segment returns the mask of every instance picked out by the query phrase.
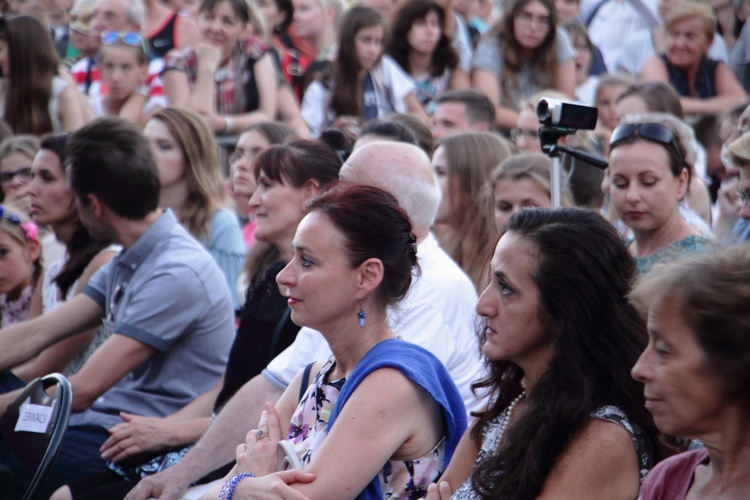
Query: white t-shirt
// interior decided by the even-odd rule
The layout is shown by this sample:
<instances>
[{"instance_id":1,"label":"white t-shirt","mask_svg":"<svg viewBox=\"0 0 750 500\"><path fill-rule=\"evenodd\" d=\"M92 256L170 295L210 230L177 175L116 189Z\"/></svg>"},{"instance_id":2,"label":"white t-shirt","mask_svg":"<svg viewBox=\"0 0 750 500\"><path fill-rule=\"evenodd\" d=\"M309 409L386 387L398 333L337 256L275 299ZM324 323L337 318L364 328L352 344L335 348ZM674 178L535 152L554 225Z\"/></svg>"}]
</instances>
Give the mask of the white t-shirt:
<instances>
[{"instance_id":1,"label":"white t-shirt","mask_svg":"<svg viewBox=\"0 0 750 500\"><path fill-rule=\"evenodd\" d=\"M477 317L474 311L477 295L471 281L455 263L439 246L436 238L431 234L418 244L418 258L421 274L413 280L412 285L406 297L396 308L389 311L389 320L394 331L401 337L426 349L440 359L451 375L462 396L468 412L483 408L485 401L477 399L471 392L470 383L482 377L485 369L479 354L477 331ZM319 332L308 328L302 328L291 346L272 360L263 372L263 376L275 386L284 390L298 372L302 371L309 362L327 360L332 355L327 343Z\"/></svg>"},{"instance_id":2,"label":"white t-shirt","mask_svg":"<svg viewBox=\"0 0 750 500\"><path fill-rule=\"evenodd\" d=\"M370 71L376 88L375 90L378 113L379 117L393 112L404 113L408 111L406 106L405 99L408 94L416 91L416 87L412 78L388 55L384 55L379 63ZM306 89L301 107L301 114L311 130L312 135L316 137L337 118L330 109L329 104L331 91L318 81L314 81Z\"/></svg>"}]
</instances>

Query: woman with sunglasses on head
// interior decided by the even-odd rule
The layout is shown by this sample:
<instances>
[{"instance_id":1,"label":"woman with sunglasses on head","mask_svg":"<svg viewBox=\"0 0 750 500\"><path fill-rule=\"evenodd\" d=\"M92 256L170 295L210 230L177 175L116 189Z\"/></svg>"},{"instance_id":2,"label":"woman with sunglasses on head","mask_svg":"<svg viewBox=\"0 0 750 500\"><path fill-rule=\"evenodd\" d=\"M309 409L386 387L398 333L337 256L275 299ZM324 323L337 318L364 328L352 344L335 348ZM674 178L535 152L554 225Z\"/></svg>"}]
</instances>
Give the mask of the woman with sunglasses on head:
<instances>
[{"instance_id":1,"label":"woman with sunglasses on head","mask_svg":"<svg viewBox=\"0 0 750 500\"><path fill-rule=\"evenodd\" d=\"M687 125L671 115L659 113L626 116L612 133L610 141L609 172L609 192L611 203L618 216L632 232L633 236L628 245L641 274L648 272L656 262L675 259L681 254L703 252L710 249L710 240L696 231L680 214L679 203L687 194L696 154L692 144L692 132Z\"/></svg>"},{"instance_id":2,"label":"woman with sunglasses on head","mask_svg":"<svg viewBox=\"0 0 750 500\"><path fill-rule=\"evenodd\" d=\"M86 115L81 108L81 104L86 102L80 96L76 87L68 84L58 76L58 59L52 39L47 28L38 20L28 15L0 19L0 68L7 81L7 88L3 94L4 100L3 118L15 133L40 135L51 132L74 131L84 125Z\"/></svg>"},{"instance_id":3,"label":"woman with sunglasses on head","mask_svg":"<svg viewBox=\"0 0 750 500\"><path fill-rule=\"evenodd\" d=\"M494 251L491 264L492 281L481 294L475 310L484 320L480 339L487 366L486 377L474 384L475 390L489 391L489 405L468 428L439 484L429 486L428 500L499 498L529 499L533 498L632 499L638 496L640 480L663 454L650 416L643 406L642 387L630 377L630 369L647 342L646 327L625 297L637 272L627 248L615 229L602 217L591 210L575 208L550 209L525 208L512 215Z\"/></svg>"},{"instance_id":4,"label":"woman with sunglasses on head","mask_svg":"<svg viewBox=\"0 0 750 500\"><path fill-rule=\"evenodd\" d=\"M199 9L198 26L200 33L200 42L192 46L172 51L166 55L162 77L170 107L188 107L202 115L215 133L232 134L254 123L273 120L276 115L276 91L278 79L271 55L259 37L262 33L247 34L255 29L251 27L260 19L252 5L244 0L203 0Z\"/></svg>"},{"instance_id":5,"label":"woman with sunglasses on head","mask_svg":"<svg viewBox=\"0 0 750 500\"><path fill-rule=\"evenodd\" d=\"M516 125L520 103L540 89L553 88L572 98L575 90L575 69L573 59L573 49L566 34L557 28L555 4L550 0L513 0L505 9L502 18L478 45L472 63L472 86L487 96L496 108L496 123L499 129L508 130Z\"/></svg>"},{"instance_id":6,"label":"woman with sunglasses on head","mask_svg":"<svg viewBox=\"0 0 750 500\"><path fill-rule=\"evenodd\" d=\"M117 116L140 125L144 124L147 119L147 113L157 111L148 103L150 91L147 85L148 71L148 49L144 38L139 33L121 33L109 31L102 34L102 47L100 51L101 80L108 90L106 95L96 95L88 99L96 117L111 116Z\"/></svg>"}]
</instances>

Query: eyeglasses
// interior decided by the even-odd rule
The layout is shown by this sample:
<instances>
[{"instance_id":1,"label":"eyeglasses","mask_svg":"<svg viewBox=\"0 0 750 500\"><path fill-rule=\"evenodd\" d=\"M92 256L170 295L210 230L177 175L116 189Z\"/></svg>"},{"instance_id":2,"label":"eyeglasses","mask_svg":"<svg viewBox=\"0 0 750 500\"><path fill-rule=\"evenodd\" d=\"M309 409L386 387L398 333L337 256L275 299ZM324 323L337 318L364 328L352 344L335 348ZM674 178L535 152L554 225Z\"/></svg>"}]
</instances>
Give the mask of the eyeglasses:
<instances>
[{"instance_id":1,"label":"eyeglasses","mask_svg":"<svg viewBox=\"0 0 750 500\"><path fill-rule=\"evenodd\" d=\"M510 132L510 137L515 144L523 136L526 140L535 141L539 141L539 135L538 130L528 129L513 128Z\"/></svg>"},{"instance_id":2,"label":"eyeglasses","mask_svg":"<svg viewBox=\"0 0 750 500\"><path fill-rule=\"evenodd\" d=\"M125 32L107 31L101 34L102 43L105 45L114 45L120 43L133 47L142 49L144 53L148 53L148 48L144 38L140 34L133 32Z\"/></svg>"},{"instance_id":3,"label":"eyeglasses","mask_svg":"<svg viewBox=\"0 0 750 500\"><path fill-rule=\"evenodd\" d=\"M533 25L535 24L539 26L547 29L551 27L551 18L548 16L535 16L527 12L519 12L514 14L514 18L520 22L529 26Z\"/></svg>"},{"instance_id":4,"label":"eyeglasses","mask_svg":"<svg viewBox=\"0 0 750 500\"><path fill-rule=\"evenodd\" d=\"M5 186L11 184L15 178L16 179L23 184L28 184L32 180L33 176L31 170L31 166L27 167L24 167L14 171L4 172L0 173L0 183Z\"/></svg>"}]
</instances>

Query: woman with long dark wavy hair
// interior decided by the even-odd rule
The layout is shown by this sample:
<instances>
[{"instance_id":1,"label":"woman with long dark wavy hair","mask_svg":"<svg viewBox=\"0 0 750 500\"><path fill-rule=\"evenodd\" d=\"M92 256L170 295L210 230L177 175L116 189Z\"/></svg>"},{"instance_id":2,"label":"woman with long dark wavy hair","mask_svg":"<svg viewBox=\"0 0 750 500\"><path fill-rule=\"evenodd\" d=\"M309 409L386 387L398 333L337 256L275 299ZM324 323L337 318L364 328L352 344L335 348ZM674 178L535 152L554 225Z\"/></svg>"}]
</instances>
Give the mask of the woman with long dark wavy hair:
<instances>
[{"instance_id":1,"label":"woman with long dark wavy hair","mask_svg":"<svg viewBox=\"0 0 750 500\"><path fill-rule=\"evenodd\" d=\"M499 128L508 130L515 126L520 103L541 89L552 88L564 93L572 98L575 90L575 70L572 45L563 31L557 29L556 10L553 0L514 0L505 7L503 16L486 37L478 44L472 63L472 86L486 95L497 108L496 123Z\"/></svg>"},{"instance_id":2,"label":"woman with long dark wavy hair","mask_svg":"<svg viewBox=\"0 0 750 500\"><path fill-rule=\"evenodd\" d=\"M459 57L452 45L451 37L444 32L445 20L445 11L441 5L434 0L409 0L400 5L396 12L391 29L391 38L388 50L389 55L414 79L417 87L417 98L426 111L431 112L430 104L436 95L444 90L466 88L470 86L468 75L459 66Z\"/></svg>"},{"instance_id":3,"label":"woman with long dark wavy hair","mask_svg":"<svg viewBox=\"0 0 750 500\"><path fill-rule=\"evenodd\" d=\"M428 499L447 498L455 491L453 498L636 498L640 481L661 455L656 430L643 402L642 386L630 377L630 370L647 343L646 326L626 298L637 272L628 251L615 229L601 216L589 210L570 208L552 210L528 207L512 215L491 262L492 282L480 296L476 310L484 319L486 328L481 335L482 349L488 360L488 375L474 386L489 391L491 404L467 430L440 484L432 486Z\"/></svg>"}]
</instances>

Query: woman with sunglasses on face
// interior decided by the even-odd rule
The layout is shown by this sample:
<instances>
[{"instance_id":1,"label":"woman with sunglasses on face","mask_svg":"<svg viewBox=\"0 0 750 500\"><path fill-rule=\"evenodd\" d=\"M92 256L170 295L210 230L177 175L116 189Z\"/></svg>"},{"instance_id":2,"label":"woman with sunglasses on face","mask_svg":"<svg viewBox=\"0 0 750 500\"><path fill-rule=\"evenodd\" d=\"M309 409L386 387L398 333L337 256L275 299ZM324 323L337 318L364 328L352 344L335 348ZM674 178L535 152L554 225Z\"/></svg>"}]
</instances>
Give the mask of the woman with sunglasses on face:
<instances>
[{"instance_id":1,"label":"woman with sunglasses on face","mask_svg":"<svg viewBox=\"0 0 750 500\"><path fill-rule=\"evenodd\" d=\"M710 239L700 235L680 214L679 203L686 196L696 155L691 140L691 131L688 126L673 116L659 113L626 116L612 133L610 141L609 172L609 192L611 203L617 215L632 231L633 236L628 245L641 273L647 273L656 262L675 259L681 254L701 252L710 250Z\"/></svg>"},{"instance_id":2,"label":"woman with sunglasses on face","mask_svg":"<svg viewBox=\"0 0 750 500\"><path fill-rule=\"evenodd\" d=\"M626 246L614 228L601 216L587 209L569 208L556 209L524 208L511 216L493 254L491 265L492 281L481 294L475 309L485 322L480 338L488 369L486 377L474 384L475 389L489 392L489 403L465 433L439 484L429 486L428 500L471 500L483 498L546 499L632 499L638 496L639 481L662 455L651 418L643 406L642 387L630 377L630 369L647 342L646 327L625 297L637 272Z\"/></svg>"},{"instance_id":3,"label":"woman with sunglasses on face","mask_svg":"<svg viewBox=\"0 0 750 500\"><path fill-rule=\"evenodd\" d=\"M106 95L96 95L88 99L96 117L111 116L117 116L140 125L144 124L147 119L147 110L155 111L148 101L150 91L147 85L148 71L148 59L147 46L144 38L137 33L121 33L109 31L102 34L102 47L100 51L101 80L108 90Z\"/></svg>"},{"instance_id":4,"label":"woman with sunglasses on face","mask_svg":"<svg viewBox=\"0 0 750 500\"><path fill-rule=\"evenodd\" d=\"M58 75L58 58L48 29L38 20L28 15L0 19L0 67L7 80L7 88L4 94L3 118L15 133L39 135L50 132L75 131L85 124L85 115L81 107L85 100L80 98L76 86L65 83Z\"/></svg>"},{"instance_id":5,"label":"woman with sunglasses on face","mask_svg":"<svg viewBox=\"0 0 750 500\"><path fill-rule=\"evenodd\" d=\"M557 28L555 5L551 0L513 0L506 7L502 18L479 44L472 62L472 86L487 96L496 107L496 123L499 129L508 130L516 125L520 103L540 89L553 88L572 98L575 90L575 69L573 59L573 49L565 33Z\"/></svg>"},{"instance_id":6,"label":"woman with sunglasses on face","mask_svg":"<svg viewBox=\"0 0 750 500\"><path fill-rule=\"evenodd\" d=\"M172 51L165 57L165 67L162 73L164 89L171 107L189 107L203 116L215 133L232 134L253 123L274 120L276 113L276 99L277 77L272 57L258 36L263 33L254 33L248 37L248 31L260 18L252 5L244 0L203 0L199 11L198 26L200 33L200 42L192 46Z\"/></svg>"}]
</instances>

